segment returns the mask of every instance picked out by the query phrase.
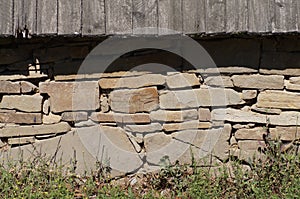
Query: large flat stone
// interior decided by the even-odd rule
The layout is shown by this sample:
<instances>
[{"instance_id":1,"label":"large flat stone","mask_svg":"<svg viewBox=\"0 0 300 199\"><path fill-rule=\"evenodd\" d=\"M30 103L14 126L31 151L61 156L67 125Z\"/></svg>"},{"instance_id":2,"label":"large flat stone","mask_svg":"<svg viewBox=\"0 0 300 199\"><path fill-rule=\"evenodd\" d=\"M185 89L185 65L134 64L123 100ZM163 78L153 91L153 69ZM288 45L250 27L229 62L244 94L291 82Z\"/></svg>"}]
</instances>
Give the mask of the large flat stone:
<instances>
[{"instance_id":1,"label":"large flat stone","mask_svg":"<svg viewBox=\"0 0 300 199\"><path fill-rule=\"evenodd\" d=\"M167 86L171 89L180 88L191 87L196 86L200 86L200 81L196 76L195 74L183 73L178 73L176 74L168 75L166 81Z\"/></svg>"},{"instance_id":2,"label":"large flat stone","mask_svg":"<svg viewBox=\"0 0 300 199\"><path fill-rule=\"evenodd\" d=\"M270 124L272 125L287 126L295 126L299 124L300 113L295 111L285 111L287 112L283 112L279 115L270 115L268 119Z\"/></svg>"},{"instance_id":3,"label":"large flat stone","mask_svg":"<svg viewBox=\"0 0 300 199\"><path fill-rule=\"evenodd\" d=\"M179 131L191 129L208 129L212 126L210 122L206 122L192 121L186 121L188 122L176 123L167 123L163 124L163 130L167 132Z\"/></svg>"},{"instance_id":4,"label":"large flat stone","mask_svg":"<svg viewBox=\"0 0 300 199\"><path fill-rule=\"evenodd\" d=\"M270 134L271 138L275 139L279 139L285 141L292 141L300 138L300 134L297 126L287 127L282 127L278 126L278 127L270 129Z\"/></svg>"},{"instance_id":5,"label":"large flat stone","mask_svg":"<svg viewBox=\"0 0 300 199\"><path fill-rule=\"evenodd\" d=\"M41 124L42 122L42 114L40 113L28 113L10 112L0 112L0 123L7 123L24 124Z\"/></svg>"},{"instance_id":6,"label":"large flat stone","mask_svg":"<svg viewBox=\"0 0 300 199\"><path fill-rule=\"evenodd\" d=\"M230 77L231 76L209 76L205 78L204 83L209 86L226 87L231 87L229 88L233 87L233 83Z\"/></svg>"},{"instance_id":7,"label":"large flat stone","mask_svg":"<svg viewBox=\"0 0 300 199\"><path fill-rule=\"evenodd\" d=\"M124 127L124 131L125 130L129 132L140 133L151 133L155 132L162 131L162 125L158 123L150 123L152 124L144 125L127 125Z\"/></svg>"},{"instance_id":8,"label":"large flat stone","mask_svg":"<svg viewBox=\"0 0 300 199\"><path fill-rule=\"evenodd\" d=\"M103 113L95 112L93 113L92 113L91 117L90 117L93 121L103 123L127 123L142 124L146 124L150 123L150 118L149 114L142 113L132 114L128 114L110 113Z\"/></svg>"},{"instance_id":9,"label":"large flat stone","mask_svg":"<svg viewBox=\"0 0 300 199\"><path fill-rule=\"evenodd\" d=\"M264 148L266 146L264 141L256 140L258 141L250 140L241 140L243 141L238 141L238 145L240 149L240 150L245 151L251 151L258 150L260 148Z\"/></svg>"},{"instance_id":10,"label":"large flat stone","mask_svg":"<svg viewBox=\"0 0 300 199\"><path fill-rule=\"evenodd\" d=\"M7 109L13 109L22 111L27 112L41 112L42 110L42 101L43 97L38 94L34 95L24 95L20 96L16 95L3 96L2 100L0 104L0 108Z\"/></svg>"},{"instance_id":11,"label":"large flat stone","mask_svg":"<svg viewBox=\"0 0 300 199\"><path fill-rule=\"evenodd\" d=\"M30 144L35 142L35 138L33 137L20 137L18 138L8 138L8 144L11 145L17 145Z\"/></svg>"},{"instance_id":12,"label":"large flat stone","mask_svg":"<svg viewBox=\"0 0 300 199\"><path fill-rule=\"evenodd\" d=\"M19 82L2 81L1 81L0 82L0 93L5 93L10 94L15 93L19 93L21 92L20 87L20 86Z\"/></svg>"},{"instance_id":13,"label":"large flat stone","mask_svg":"<svg viewBox=\"0 0 300 199\"><path fill-rule=\"evenodd\" d=\"M189 108L193 108L201 106L218 106L235 105L242 104L245 102L241 99L241 95L237 92L231 89L209 88L211 89L196 89L192 90L174 91L166 91L161 93L159 98L160 104L161 109L170 109Z\"/></svg>"},{"instance_id":14,"label":"large flat stone","mask_svg":"<svg viewBox=\"0 0 300 199\"><path fill-rule=\"evenodd\" d=\"M233 82L234 86L241 88L246 88L265 89L283 89L284 85L284 76L280 75L260 75L256 74L254 75L235 75L231 78Z\"/></svg>"},{"instance_id":15,"label":"large flat stone","mask_svg":"<svg viewBox=\"0 0 300 199\"><path fill-rule=\"evenodd\" d=\"M300 102L299 104L300 98L300 93L293 92L279 91L266 91L262 92L258 95L257 106L258 107L266 108L293 109L300 109Z\"/></svg>"},{"instance_id":16,"label":"large flat stone","mask_svg":"<svg viewBox=\"0 0 300 199\"><path fill-rule=\"evenodd\" d=\"M157 151L169 144L171 142L172 138L170 135L167 135L163 133L156 133L154 134L147 134L144 139L144 144L146 152L149 153Z\"/></svg>"},{"instance_id":17,"label":"large flat stone","mask_svg":"<svg viewBox=\"0 0 300 199\"><path fill-rule=\"evenodd\" d=\"M163 85L165 82L166 81L164 76L160 74L145 74L145 75L134 77L130 77L110 78L102 78L99 80L99 84L102 89L106 89L125 88L138 88L152 86Z\"/></svg>"},{"instance_id":18,"label":"large flat stone","mask_svg":"<svg viewBox=\"0 0 300 199\"><path fill-rule=\"evenodd\" d=\"M112 110L118 112L130 113L145 112L149 112L158 108L158 95L157 88L155 87L148 87L150 88L145 88L133 90L115 90L110 93L111 107Z\"/></svg>"},{"instance_id":19,"label":"large flat stone","mask_svg":"<svg viewBox=\"0 0 300 199\"><path fill-rule=\"evenodd\" d=\"M39 88L41 93L47 93L50 97L50 103L51 111L55 113L62 112L70 111L85 110L95 110L100 108L99 90L99 86L97 81L92 81L88 82L54 82L40 83Z\"/></svg>"},{"instance_id":20,"label":"large flat stone","mask_svg":"<svg viewBox=\"0 0 300 199\"><path fill-rule=\"evenodd\" d=\"M151 121L170 122L180 122L192 120L197 120L198 118L198 113L196 109L192 110L174 111L168 111L162 110L152 111L150 114Z\"/></svg>"},{"instance_id":21,"label":"large flat stone","mask_svg":"<svg viewBox=\"0 0 300 199\"><path fill-rule=\"evenodd\" d=\"M78 122L80 121L84 121L88 120L88 113L86 112L80 111L82 112L66 112L62 113L62 120L65 121L71 122L72 121Z\"/></svg>"},{"instance_id":22,"label":"large flat stone","mask_svg":"<svg viewBox=\"0 0 300 199\"><path fill-rule=\"evenodd\" d=\"M267 119L266 115L261 114L249 111L245 111L236 109L229 108L227 109L214 109L212 112L212 120L227 121L234 122L253 123L259 123L266 124L267 120Z\"/></svg>"},{"instance_id":23,"label":"large flat stone","mask_svg":"<svg viewBox=\"0 0 300 199\"><path fill-rule=\"evenodd\" d=\"M238 140L263 140L263 135L268 133L266 128L259 127L255 127L257 128L245 129L246 128L241 129L238 129L235 133L235 138Z\"/></svg>"},{"instance_id":24,"label":"large flat stone","mask_svg":"<svg viewBox=\"0 0 300 199\"><path fill-rule=\"evenodd\" d=\"M37 135L52 134L63 133L67 132L71 130L71 128L68 123L63 122L61 123L49 125L39 125L12 127L7 127L0 129L0 137L7 137L26 136L32 136Z\"/></svg>"}]
</instances>

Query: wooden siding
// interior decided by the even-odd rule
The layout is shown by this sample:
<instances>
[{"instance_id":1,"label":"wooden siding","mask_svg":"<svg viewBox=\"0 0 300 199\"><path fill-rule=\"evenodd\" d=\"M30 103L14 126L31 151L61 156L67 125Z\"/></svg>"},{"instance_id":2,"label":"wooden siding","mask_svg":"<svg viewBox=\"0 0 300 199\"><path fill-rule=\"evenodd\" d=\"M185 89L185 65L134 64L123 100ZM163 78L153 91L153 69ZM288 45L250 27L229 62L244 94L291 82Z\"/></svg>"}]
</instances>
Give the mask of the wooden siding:
<instances>
[{"instance_id":1,"label":"wooden siding","mask_svg":"<svg viewBox=\"0 0 300 199\"><path fill-rule=\"evenodd\" d=\"M0 35L16 35L17 30L27 28L30 34L37 35L46 35L50 34L61 35L74 35L78 34L87 35L141 34L170 34L163 29L170 29L183 34L237 33L241 32L258 33L300 32L300 0L0 0ZM145 27L151 27L151 29L142 29Z\"/></svg>"}]
</instances>

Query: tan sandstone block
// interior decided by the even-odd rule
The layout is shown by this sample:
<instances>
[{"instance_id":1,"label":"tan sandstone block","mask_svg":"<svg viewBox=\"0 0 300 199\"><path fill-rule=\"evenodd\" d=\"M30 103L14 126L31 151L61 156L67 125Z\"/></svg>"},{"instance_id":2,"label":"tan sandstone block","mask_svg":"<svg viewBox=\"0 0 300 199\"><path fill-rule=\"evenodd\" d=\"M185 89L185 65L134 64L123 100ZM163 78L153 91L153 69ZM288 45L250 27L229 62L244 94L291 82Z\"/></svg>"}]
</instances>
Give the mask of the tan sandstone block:
<instances>
[{"instance_id":1,"label":"tan sandstone block","mask_svg":"<svg viewBox=\"0 0 300 199\"><path fill-rule=\"evenodd\" d=\"M7 109L14 109L26 112L41 112L42 108L42 101L43 97L38 94L34 95L20 95L22 96L15 95L3 96L2 100L0 104L0 108Z\"/></svg>"},{"instance_id":2,"label":"tan sandstone block","mask_svg":"<svg viewBox=\"0 0 300 199\"><path fill-rule=\"evenodd\" d=\"M266 89L283 89L284 85L284 76L278 75L260 75L256 74L254 75L236 75L232 76L232 79L234 86L242 88L247 88Z\"/></svg>"}]
</instances>

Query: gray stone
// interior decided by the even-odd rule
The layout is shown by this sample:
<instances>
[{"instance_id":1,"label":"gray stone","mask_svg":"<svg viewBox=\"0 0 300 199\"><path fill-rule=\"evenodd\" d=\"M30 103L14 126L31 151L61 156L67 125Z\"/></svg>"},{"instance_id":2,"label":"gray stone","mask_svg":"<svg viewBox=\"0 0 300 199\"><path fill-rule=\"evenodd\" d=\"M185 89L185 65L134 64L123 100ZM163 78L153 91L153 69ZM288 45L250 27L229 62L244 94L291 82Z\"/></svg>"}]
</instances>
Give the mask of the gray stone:
<instances>
[{"instance_id":1,"label":"gray stone","mask_svg":"<svg viewBox=\"0 0 300 199\"><path fill-rule=\"evenodd\" d=\"M192 108L202 106L220 106L233 105L244 104L244 102L241 98L241 95L235 91L231 89L210 88L212 89L196 89L192 90L174 91L166 91L161 93L159 98L160 104L161 109L171 109L188 108Z\"/></svg>"},{"instance_id":2,"label":"gray stone","mask_svg":"<svg viewBox=\"0 0 300 199\"><path fill-rule=\"evenodd\" d=\"M202 121L211 121L211 113L209 109L207 108L199 108L199 120Z\"/></svg>"},{"instance_id":3,"label":"gray stone","mask_svg":"<svg viewBox=\"0 0 300 199\"><path fill-rule=\"evenodd\" d=\"M275 128L270 128L270 135L271 139L279 139L285 141L292 141L298 139L300 139L300 134L297 126L287 127L281 127L279 126Z\"/></svg>"},{"instance_id":4,"label":"gray stone","mask_svg":"<svg viewBox=\"0 0 300 199\"><path fill-rule=\"evenodd\" d=\"M111 109L114 111L119 112L130 113L145 112L149 112L158 108L158 95L157 88L155 87L148 87L150 88L146 88L131 90L115 90L110 93Z\"/></svg>"},{"instance_id":5,"label":"gray stone","mask_svg":"<svg viewBox=\"0 0 300 199\"><path fill-rule=\"evenodd\" d=\"M42 106L42 96L41 96L38 94L34 95L31 96L29 95L16 96L18 95L3 96L2 100L0 104L0 108L7 109L14 109L26 112L41 112Z\"/></svg>"},{"instance_id":6,"label":"gray stone","mask_svg":"<svg viewBox=\"0 0 300 199\"><path fill-rule=\"evenodd\" d=\"M257 105L257 107L266 108L270 108L289 109L300 109L300 102L299 104L300 98L300 93L291 92L281 91L263 91L265 92L261 92L258 96Z\"/></svg>"},{"instance_id":7,"label":"gray stone","mask_svg":"<svg viewBox=\"0 0 300 199\"><path fill-rule=\"evenodd\" d=\"M210 122L206 122L192 121L186 121L188 122L176 123L167 123L163 124L163 130L167 132L179 131L193 129L208 129L212 126Z\"/></svg>"},{"instance_id":8,"label":"gray stone","mask_svg":"<svg viewBox=\"0 0 300 199\"><path fill-rule=\"evenodd\" d=\"M75 125L75 127L88 127L98 125L98 123L96 123L91 120L87 120L87 121L76 122ZM102 123L101 125L103 125Z\"/></svg>"},{"instance_id":9,"label":"gray stone","mask_svg":"<svg viewBox=\"0 0 300 199\"><path fill-rule=\"evenodd\" d=\"M259 148L264 148L266 146L264 142L265 141L256 141L250 140L252 141L246 140L241 140L243 141L238 141L238 145L241 150L244 151L253 151L258 149Z\"/></svg>"},{"instance_id":10,"label":"gray stone","mask_svg":"<svg viewBox=\"0 0 300 199\"><path fill-rule=\"evenodd\" d=\"M263 135L265 134L266 136L267 132L267 129L262 127L255 127L257 128L245 129L238 129L235 133L235 138L238 140L263 140Z\"/></svg>"},{"instance_id":11,"label":"gray stone","mask_svg":"<svg viewBox=\"0 0 300 199\"><path fill-rule=\"evenodd\" d=\"M29 113L11 112L0 112L0 123L8 123L25 124L41 124L42 122L42 117L41 113Z\"/></svg>"},{"instance_id":12,"label":"gray stone","mask_svg":"<svg viewBox=\"0 0 300 199\"><path fill-rule=\"evenodd\" d=\"M236 75L232 76L232 79L234 86L241 88L247 88L266 89L283 89L284 85L284 76L276 75L262 75L256 74L254 75Z\"/></svg>"},{"instance_id":13,"label":"gray stone","mask_svg":"<svg viewBox=\"0 0 300 199\"><path fill-rule=\"evenodd\" d=\"M140 88L144 87L161 85L165 84L165 78L163 75L159 74L143 74L145 75L134 77L130 77L110 78L102 78L99 80L99 84L102 89L106 89L125 88Z\"/></svg>"},{"instance_id":14,"label":"gray stone","mask_svg":"<svg viewBox=\"0 0 300 199\"><path fill-rule=\"evenodd\" d=\"M267 119L266 115L261 114L249 111L244 111L236 109L229 108L227 109L214 109L212 112L212 118L213 120L226 121L234 122L253 123L260 123L265 124L267 123Z\"/></svg>"},{"instance_id":15,"label":"gray stone","mask_svg":"<svg viewBox=\"0 0 300 199\"><path fill-rule=\"evenodd\" d=\"M183 73L176 73L178 74L169 75L167 76L166 83L167 85L170 89L181 88L189 87L200 86L200 81L196 76L195 74Z\"/></svg>"},{"instance_id":16,"label":"gray stone","mask_svg":"<svg viewBox=\"0 0 300 199\"><path fill-rule=\"evenodd\" d=\"M25 136L30 136L37 135L52 134L63 133L67 132L71 130L71 128L68 123L63 122L61 123L49 125L38 125L14 127L7 127L0 129L0 137L6 137Z\"/></svg>"},{"instance_id":17,"label":"gray stone","mask_svg":"<svg viewBox=\"0 0 300 199\"><path fill-rule=\"evenodd\" d=\"M50 101L51 111L55 113L63 112L67 111L88 110L95 110L100 108L99 89L98 82L94 81L88 82L52 82L40 83L39 88L41 93L47 93L50 97Z\"/></svg>"},{"instance_id":18,"label":"gray stone","mask_svg":"<svg viewBox=\"0 0 300 199\"><path fill-rule=\"evenodd\" d=\"M0 81L0 93L14 94L21 93L20 87L20 83L18 82L2 81Z\"/></svg>"},{"instance_id":19,"label":"gray stone","mask_svg":"<svg viewBox=\"0 0 300 199\"><path fill-rule=\"evenodd\" d=\"M127 125L124 127L124 131L125 130L129 132L140 133L153 133L155 132L162 131L162 125L158 123L150 123L152 124L144 125Z\"/></svg>"},{"instance_id":20,"label":"gray stone","mask_svg":"<svg viewBox=\"0 0 300 199\"><path fill-rule=\"evenodd\" d=\"M38 87L33 84L29 82L23 81L21 81L20 84L21 93L27 93L36 92L38 89Z\"/></svg>"},{"instance_id":21,"label":"gray stone","mask_svg":"<svg viewBox=\"0 0 300 199\"><path fill-rule=\"evenodd\" d=\"M167 135L163 133L156 133L154 134L147 134L144 138L144 143L145 149L147 153L150 153L154 151L157 151L167 145L171 142L172 138L170 135Z\"/></svg>"},{"instance_id":22,"label":"gray stone","mask_svg":"<svg viewBox=\"0 0 300 199\"><path fill-rule=\"evenodd\" d=\"M8 144L11 145L17 145L30 144L35 142L35 138L33 137L20 137L18 138L8 138Z\"/></svg>"},{"instance_id":23,"label":"gray stone","mask_svg":"<svg viewBox=\"0 0 300 199\"><path fill-rule=\"evenodd\" d=\"M287 112L283 112L279 115L270 115L268 118L269 122L271 125L288 126L294 126L299 124L300 113L295 111L285 111Z\"/></svg>"},{"instance_id":24,"label":"gray stone","mask_svg":"<svg viewBox=\"0 0 300 199\"><path fill-rule=\"evenodd\" d=\"M65 121L71 122L71 121L75 122L84 121L88 120L88 113L86 112L80 111L82 112L63 112L62 115L62 120Z\"/></svg>"},{"instance_id":25,"label":"gray stone","mask_svg":"<svg viewBox=\"0 0 300 199\"><path fill-rule=\"evenodd\" d=\"M257 90L243 90L242 93L242 99L245 100L251 100L257 97Z\"/></svg>"},{"instance_id":26,"label":"gray stone","mask_svg":"<svg viewBox=\"0 0 300 199\"><path fill-rule=\"evenodd\" d=\"M206 76L204 83L209 86L225 87L229 87L229 88L233 87L233 84L231 79L230 76L208 76L207 78Z\"/></svg>"},{"instance_id":27,"label":"gray stone","mask_svg":"<svg viewBox=\"0 0 300 199\"><path fill-rule=\"evenodd\" d=\"M180 122L192 120L197 120L198 118L198 114L197 110L193 109L192 110L174 111L168 111L162 110L152 111L150 114L151 121L172 122Z\"/></svg>"}]
</instances>

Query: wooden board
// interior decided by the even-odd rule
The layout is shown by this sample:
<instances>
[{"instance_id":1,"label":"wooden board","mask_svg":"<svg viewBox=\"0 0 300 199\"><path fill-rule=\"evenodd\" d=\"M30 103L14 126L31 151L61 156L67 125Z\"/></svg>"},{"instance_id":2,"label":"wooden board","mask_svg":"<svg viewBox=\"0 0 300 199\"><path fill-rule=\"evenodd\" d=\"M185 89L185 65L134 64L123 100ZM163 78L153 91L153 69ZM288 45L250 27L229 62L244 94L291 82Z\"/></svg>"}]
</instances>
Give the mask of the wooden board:
<instances>
[{"instance_id":1,"label":"wooden board","mask_svg":"<svg viewBox=\"0 0 300 199\"><path fill-rule=\"evenodd\" d=\"M206 0L206 32L209 33L216 33L225 32L225 23L226 19L225 12L226 7L225 2L227 1L223 0Z\"/></svg>"},{"instance_id":2,"label":"wooden board","mask_svg":"<svg viewBox=\"0 0 300 199\"><path fill-rule=\"evenodd\" d=\"M299 0L275 0L275 6L274 4L275 10L275 25L273 30L271 31L276 32L289 32L296 31L298 30L297 25L297 2L299 2Z\"/></svg>"},{"instance_id":3,"label":"wooden board","mask_svg":"<svg viewBox=\"0 0 300 199\"><path fill-rule=\"evenodd\" d=\"M14 3L14 29L15 33L18 29L24 29L26 25L26 27L29 31L30 34L36 34L37 30L36 21L37 21L36 16L37 9L36 5L36 1L32 0L15 0Z\"/></svg>"},{"instance_id":4,"label":"wooden board","mask_svg":"<svg viewBox=\"0 0 300 199\"><path fill-rule=\"evenodd\" d=\"M169 31L178 33L182 33L183 29L183 21L182 4L182 0L158 0L158 20L159 34L168 34Z\"/></svg>"},{"instance_id":5,"label":"wooden board","mask_svg":"<svg viewBox=\"0 0 300 199\"><path fill-rule=\"evenodd\" d=\"M71 35L81 34L81 0L58 0L58 34L67 35Z\"/></svg>"},{"instance_id":6,"label":"wooden board","mask_svg":"<svg viewBox=\"0 0 300 199\"><path fill-rule=\"evenodd\" d=\"M106 19L106 34L131 34L132 32L132 0L107 0L105 1Z\"/></svg>"},{"instance_id":7,"label":"wooden board","mask_svg":"<svg viewBox=\"0 0 300 199\"><path fill-rule=\"evenodd\" d=\"M226 32L240 32L247 31L248 27L248 16L249 18L248 11L248 5L247 0L229 0L231 1L226 1Z\"/></svg>"},{"instance_id":8,"label":"wooden board","mask_svg":"<svg viewBox=\"0 0 300 199\"><path fill-rule=\"evenodd\" d=\"M94 35L105 34L105 4L104 6L105 1L103 0L86 0L82 1L82 34L85 35Z\"/></svg>"},{"instance_id":9,"label":"wooden board","mask_svg":"<svg viewBox=\"0 0 300 199\"><path fill-rule=\"evenodd\" d=\"M158 7L157 0L133 0L133 10L132 14L133 20L133 34L157 34L158 32Z\"/></svg>"},{"instance_id":10,"label":"wooden board","mask_svg":"<svg viewBox=\"0 0 300 199\"><path fill-rule=\"evenodd\" d=\"M0 6L1 4L0 11L1 15L0 24L0 34L5 35L13 35L13 0L0 0Z\"/></svg>"},{"instance_id":11,"label":"wooden board","mask_svg":"<svg viewBox=\"0 0 300 199\"><path fill-rule=\"evenodd\" d=\"M57 14L58 8L57 1L49 0L41 0L37 1L37 33L40 34L57 34L58 30L57 31L58 27Z\"/></svg>"},{"instance_id":12,"label":"wooden board","mask_svg":"<svg viewBox=\"0 0 300 199\"><path fill-rule=\"evenodd\" d=\"M205 4L205 0L192 0L186 1L187 0L183 1L183 32L187 34L200 33L206 32L204 31L206 30L205 23L205 17L206 13Z\"/></svg>"},{"instance_id":13,"label":"wooden board","mask_svg":"<svg viewBox=\"0 0 300 199\"><path fill-rule=\"evenodd\" d=\"M273 18L272 15L274 15L273 0L249 0L248 6L249 10L249 24L248 31L251 32L258 32L256 33L263 32L270 32L272 29L272 22Z\"/></svg>"}]
</instances>

